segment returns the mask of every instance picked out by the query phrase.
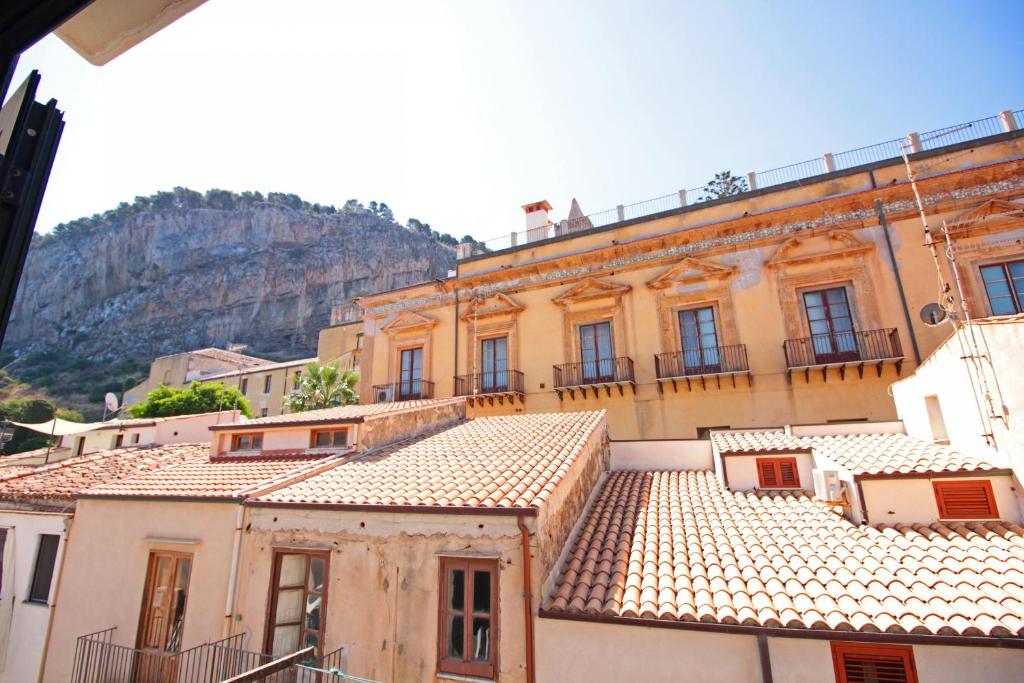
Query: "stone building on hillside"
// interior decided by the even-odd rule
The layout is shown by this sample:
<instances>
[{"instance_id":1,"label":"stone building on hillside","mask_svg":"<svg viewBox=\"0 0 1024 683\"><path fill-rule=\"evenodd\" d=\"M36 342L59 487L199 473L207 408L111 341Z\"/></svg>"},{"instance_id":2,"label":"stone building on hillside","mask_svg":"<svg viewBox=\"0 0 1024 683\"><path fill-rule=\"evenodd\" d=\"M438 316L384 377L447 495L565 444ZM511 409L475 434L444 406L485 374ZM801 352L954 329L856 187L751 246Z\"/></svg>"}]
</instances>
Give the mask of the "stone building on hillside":
<instances>
[{"instance_id":1,"label":"stone building on hillside","mask_svg":"<svg viewBox=\"0 0 1024 683\"><path fill-rule=\"evenodd\" d=\"M751 191L695 204L683 193L591 216L593 229L571 230L547 218L547 202L527 204L527 230L490 244L490 251L463 255L453 277L361 298L364 311L361 398L363 402L429 397L466 396L472 415L606 409L612 440L695 438L714 428L746 428L848 420L894 420L897 414L887 389L941 344L951 328L920 317L924 306L936 303L936 262L929 251L897 140L807 163L821 174L790 168L756 176ZM1024 232L1024 134L1012 114L972 123L956 142L947 136L912 136L910 161L928 220L937 239L947 233L956 251L958 272L974 317L1022 311L1019 297L999 293L1015 280ZM954 282L950 264L941 254L938 263L946 282Z\"/></svg>"}]
</instances>

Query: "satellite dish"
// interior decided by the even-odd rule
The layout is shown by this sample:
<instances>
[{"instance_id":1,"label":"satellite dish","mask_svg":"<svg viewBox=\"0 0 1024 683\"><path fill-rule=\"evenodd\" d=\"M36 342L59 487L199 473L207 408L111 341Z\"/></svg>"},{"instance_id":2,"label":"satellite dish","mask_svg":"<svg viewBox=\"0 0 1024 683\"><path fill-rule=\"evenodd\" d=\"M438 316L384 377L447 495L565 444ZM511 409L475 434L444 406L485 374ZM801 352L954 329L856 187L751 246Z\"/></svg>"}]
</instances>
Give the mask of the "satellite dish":
<instances>
[{"instance_id":1,"label":"satellite dish","mask_svg":"<svg viewBox=\"0 0 1024 683\"><path fill-rule=\"evenodd\" d=\"M936 326L943 322L947 317L947 311L936 303L929 303L922 308L919 315L922 321L929 326Z\"/></svg>"},{"instance_id":2,"label":"satellite dish","mask_svg":"<svg viewBox=\"0 0 1024 683\"><path fill-rule=\"evenodd\" d=\"M113 413L117 411L119 406L117 396L112 392L106 393L104 398L105 404L107 411Z\"/></svg>"}]
</instances>

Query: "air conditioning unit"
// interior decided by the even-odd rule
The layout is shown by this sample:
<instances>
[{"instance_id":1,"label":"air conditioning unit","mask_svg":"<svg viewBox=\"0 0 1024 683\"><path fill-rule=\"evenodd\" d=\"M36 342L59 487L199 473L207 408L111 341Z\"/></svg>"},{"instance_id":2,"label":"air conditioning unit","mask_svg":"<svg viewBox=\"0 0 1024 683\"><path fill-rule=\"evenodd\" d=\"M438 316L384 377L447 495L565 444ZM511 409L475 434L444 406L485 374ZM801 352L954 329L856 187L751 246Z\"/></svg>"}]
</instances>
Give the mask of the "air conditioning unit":
<instances>
[{"instance_id":1,"label":"air conditioning unit","mask_svg":"<svg viewBox=\"0 0 1024 683\"><path fill-rule=\"evenodd\" d=\"M377 389L376 403L390 402L394 401L394 386L387 386L388 387Z\"/></svg>"},{"instance_id":2,"label":"air conditioning unit","mask_svg":"<svg viewBox=\"0 0 1024 683\"><path fill-rule=\"evenodd\" d=\"M842 489L838 471L834 470L829 470L815 469L813 472L813 479L815 496L821 500L828 502L841 502L842 498Z\"/></svg>"}]
</instances>

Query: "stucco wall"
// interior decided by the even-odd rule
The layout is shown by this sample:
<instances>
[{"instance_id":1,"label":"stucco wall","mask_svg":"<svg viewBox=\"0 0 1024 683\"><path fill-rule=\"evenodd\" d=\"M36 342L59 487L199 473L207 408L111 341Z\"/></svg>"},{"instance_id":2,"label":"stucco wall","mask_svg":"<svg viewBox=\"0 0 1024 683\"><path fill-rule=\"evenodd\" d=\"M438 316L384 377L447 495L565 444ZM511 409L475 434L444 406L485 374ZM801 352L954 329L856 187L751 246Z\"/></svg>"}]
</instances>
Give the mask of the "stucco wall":
<instances>
[{"instance_id":1,"label":"stucco wall","mask_svg":"<svg viewBox=\"0 0 1024 683\"><path fill-rule=\"evenodd\" d=\"M436 405L431 405L414 410L376 416L366 419L360 426L358 447L360 451L365 451L398 441L434 428L454 423L466 417L466 405L464 401L459 400Z\"/></svg>"},{"instance_id":2,"label":"stucco wall","mask_svg":"<svg viewBox=\"0 0 1024 683\"><path fill-rule=\"evenodd\" d=\"M51 607L47 604L26 603L33 574L41 533L63 536L65 520L70 521L66 515L0 511L0 527L8 528L4 560L13 559L11 566L4 566L3 586L0 590L0 620L10 615L10 624L5 644L0 642L0 652L7 653L0 661L0 683L20 683L26 681L35 681L38 675ZM64 544L62 540L58 549L50 591L52 605ZM5 631L0 624L0 635Z\"/></svg>"},{"instance_id":3,"label":"stucco wall","mask_svg":"<svg viewBox=\"0 0 1024 683\"><path fill-rule=\"evenodd\" d=\"M947 478L935 477L930 478L870 479L861 481L869 522L873 524L896 523L912 524L917 523L928 524L939 521L938 511L932 481L963 481L977 478ZM995 476L990 477L1000 519L1020 524L1021 514L1014 482L1010 476Z\"/></svg>"},{"instance_id":4,"label":"stucco wall","mask_svg":"<svg viewBox=\"0 0 1024 683\"><path fill-rule=\"evenodd\" d=\"M763 458L792 457L796 459L800 485L802 489L813 492L814 488L812 472L813 462L811 455L806 453L798 453L788 454L782 453L762 456L730 455L722 457L726 471L726 480L730 489L736 491L748 491L760 488L756 465L756 461L759 457Z\"/></svg>"},{"instance_id":5,"label":"stucco wall","mask_svg":"<svg viewBox=\"0 0 1024 683\"><path fill-rule=\"evenodd\" d=\"M383 681L433 681L437 662L439 565L441 556L458 555L500 558L500 620L499 651L500 681L525 681L523 600L520 533L512 517L390 513L266 508L250 508L249 529L245 535L236 628L250 633L250 648L259 650L265 637L267 606L274 547L329 548L331 561L324 634L327 652L343 646L346 673Z\"/></svg>"},{"instance_id":6,"label":"stucco wall","mask_svg":"<svg viewBox=\"0 0 1024 683\"><path fill-rule=\"evenodd\" d=\"M579 622L541 618L537 626L537 679L542 683L549 681L591 683L598 681L620 681L717 683L762 683L756 635L728 634L613 624ZM969 681L1004 683L1021 680L1020 673L1024 668L1024 650L953 646L913 645L913 654L920 683L963 683ZM827 683L836 680L829 640L769 637L767 641L774 683Z\"/></svg>"},{"instance_id":7,"label":"stucco wall","mask_svg":"<svg viewBox=\"0 0 1024 683\"><path fill-rule=\"evenodd\" d=\"M907 433L901 421L861 422L794 425L790 426L791 433L795 436L822 436L860 434L900 434Z\"/></svg>"},{"instance_id":8,"label":"stucco wall","mask_svg":"<svg viewBox=\"0 0 1024 683\"><path fill-rule=\"evenodd\" d=\"M611 443L611 470L708 470L713 468L711 440L651 440L649 441L617 441Z\"/></svg>"},{"instance_id":9,"label":"stucco wall","mask_svg":"<svg viewBox=\"0 0 1024 683\"><path fill-rule=\"evenodd\" d=\"M185 503L84 499L79 501L70 537L46 664L45 681L60 683L70 680L77 636L116 626L114 643L127 646L135 645L149 556L154 549L193 554L193 560L183 632L183 648L220 638L223 623L237 506L224 503Z\"/></svg>"}]
</instances>

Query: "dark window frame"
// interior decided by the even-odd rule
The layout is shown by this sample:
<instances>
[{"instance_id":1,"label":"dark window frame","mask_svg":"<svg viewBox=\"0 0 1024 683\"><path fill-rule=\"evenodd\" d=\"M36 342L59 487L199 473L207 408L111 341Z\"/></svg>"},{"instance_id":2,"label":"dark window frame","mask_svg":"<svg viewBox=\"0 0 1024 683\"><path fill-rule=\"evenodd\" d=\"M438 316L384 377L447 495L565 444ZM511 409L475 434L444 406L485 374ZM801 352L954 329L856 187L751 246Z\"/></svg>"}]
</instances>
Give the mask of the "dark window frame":
<instances>
[{"instance_id":1,"label":"dark window frame","mask_svg":"<svg viewBox=\"0 0 1024 683\"><path fill-rule=\"evenodd\" d=\"M275 629L281 626L299 625L298 648L304 648L305 635L310 632L316 632L319 642L315 655L322 656L325 652L325 639L329 599L330 569L330 554L328 550L294 548L279 548L273 550L271 579L269 590L267 614L264 632L264 652L273 653ZM301 589L303 593L301 603L303 609L300 621L283 624L275 624L280 590L297 590ZM289 555L301 555L306 557L306 569L302 585L279 586L281 567L284 557ZM319 629L309 629L305 618L307 614L305 608L308 604L310 594L320 596L320 616ZM313 558L323 560L324 570L322 582L322 590L318 592L309 590L311 563Z\"/></svg>"},{"instance_id":2,"label":"dark window frame","mask_svg":"<svg viewBox=\"0 0 1024 683\"><path fill-rule=\"evenodd\" d=\"M576 325L576 331L579 347L580 375L584 383L613 381L615 376L615 360L616 356L614 328L611 320L600 320ZM607 329L607 354L602 354L600 330ZM592 344L593 358L588 360L585 353L588 336Z\"/></svg>"},{"instance_id":3,"label":"dark window frame","mask_svg":"<svg viewBox=\"0 0 1024 683\"><path fill-rule=\"evenodd\" d=\"M904 683L918 683L917 675L912 646L908 645L882 644L851 642L831 641L831 649L836 683L853 683L858 679L850 679L847 674L849 660L862 660L881 657L901 659L903 663Z\"/></svg>"},{"instance_id":4,"label":"dark window frame","mask_svg":"<svg viewBox=\"0 0 1024 683\"><path fill-rule=\"evenodd\" d=\"M240 393L244 395L248 393L248 378L241 378L240 380L239 389Z\"/></svg>"},{"instance_id":5,"label":"dark window frame","mask_svg":"<svg viewBox=\"0 0 1024 683\"><path fill-rule=\"evenodd\" d=\"M310 448L340 448L349 446L349 428L333 428L329 429L312 430L310 437ZM318 445L318 437L322 435L329 435L329 443L322 445ZM339 433L344 435L339 444L338 437Z\"/></svg>"},{"instance_id":6,"label":"dark window frame","mask_svg":"<svg viewBox=\"0 0 1024 683\"><path fill-rule=\"evenodd\" d=\"M273 376L269 374L264 376L264 380L263 393L267 394L271 393L272 389L272 384Z\"/></svg>"},{"instance_id":7,"label":"dark window frame","mask_svg":"<svg viewBox=\"0 0 1024 683\"><path fill-rule=\"evenodd\" d=\"M187 613L194 558L194 554L160 550L151 550L149 554L136 638L136 647L143 650L170 653L180 652L183 639L183 629ZM146 635L151 626L150 619L153 596L153 586L158 568L158 564L161 558L168 558L173 564L171 585L176 585L183 561L188 563L188 580L184 587L184 597L181 611L179 615L182 628L176 639L172 633L173 621L167 621L160 636L160 641L164 644L159 648L153 648L146 645ZM171 642L176 642L176 648L166 649ZM173 594L166 599L172 599Z\"/></svg>"},{"instance_id":8,"label":"dark window frame","mask_svg":"<svg viewBox=\"0 0 1024 683\"><path fill-rule=\"evenodd\" d=\"M438 613L437 666L438 672L495 679L499 670L500 618L500 564L497 558L449 557L440 557L439 566L439 594ZM472 620L474 616L487 617L490 621L490 646L488 662L475 661L468 658L471 651L472 633ZM473 571L486 571L490 577L490 600L489 611L486 615L473 608L473 583L470 579ZM447 656L448 629L447 625L449 612L463 616L463 659L457 659ZM448 572L453 569L464 571L464 594L462 610L450 610L448 596Z\"/></svg>"},{"instance_id":9,"label":"dark window frame","mask_svg":"<svg viewBox=\"0 0 1024 683\"><path fill-rule=\"evenodd\" d=\"M1024 301L1022 301L1022 293L1018 291L1014 283L1014 277L1010 270L1011 265L1024 265L1024 259L1015 259L1015 260L987 263L979 266L979 272L982 288L985 292L991 315L1014 315L1024 312ZM1014 306L1015 311L1011 313L996 313L992 301L992 296L985 278L986 270L997 269L1001 270L1003 280L1009 291L1009 297ZM1004 296L996 298L1007 298Z\"/></svg>"},{"instance_id":10,"label":"dark window frame","mask_svg":"<svg viewBox=\"0 0 1024 683\"><path fill-rule=\"evenodd\" d=\"M423 391L423 382L425 378L425 345L415 345L399 349L398 356L399 360L398 364L399 376L397 400L408 400L421 398ZM409 361L407 372L406 357Z\"/></svg>"},{"instance_id":11,"label":"dark window frame","mask_svg":"<svg viewBox=\"0 0 1024 683\"><path fill-rule=\"evenodd\" d=\"M850 291L846 284L837 284L804 289L799 292L815 361L822 364L855 361L861 359L856 336L857 322L854 315L854 306ZM821 308L824 317L812 319L811 309ZM826 332L814 332L814 323L824 323L827 328ZM830 301L830 294L834 292L840 292L842 300L838 302ZM849 329L837 329L837 321L848 321ZM816 296L820 298L821 304L812 304L808 302L808 296ZM843 306L847 309L845 314L833 314L833 308Z\"/></svg>"},{"instance_id":12,"label":"dark window frame","mask_svg":"<svg viewBox=\"0 0 1024 683\"><path fill-rule=\"evenodd\" d=\"M234 434L231 437L231 451L243 451L262 450L263 436L262 432ZM244 439L249 439L249 445L245 446L242 445Z\"/></svg>"},{"instance_id":13,"label":"dark window frame","mask_svg":"<svg viewBox=\"0 0 1024 683\"><path fill-rule=\"evenodd\" d=\"M679 336L679 347L682 353L683 367L705 369L715 372L721 371L721 359L719 350L722 346L716 307L712 304L681 308L676 313ZM715 343L711 346L705 346L703 340L704 334L701 330L702 323L707 323L699 318L702 311L709 311L711 317L710 321ZM687 318L691 318L695 336L691 338L696 341L696 346L687 347Z\"/></svg>"},{"instance_id":14,"label":"dark window frame","mask_svg":"<svg viewBox=\"0 0 1024 683\"><path fill-rule=\"evenodd\" d=\"M60 534L39 534L34 562L26 602L48 606L57 559L60 549ZM44 550L51 554L44 563ZM52 544L52 548L48 547Z\"/></svg>"}]
</instances>

